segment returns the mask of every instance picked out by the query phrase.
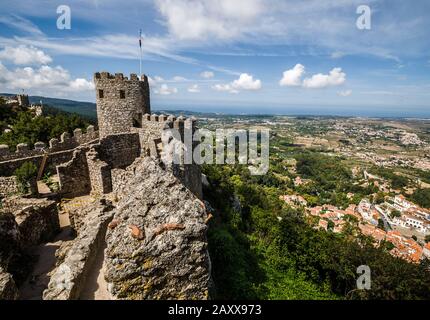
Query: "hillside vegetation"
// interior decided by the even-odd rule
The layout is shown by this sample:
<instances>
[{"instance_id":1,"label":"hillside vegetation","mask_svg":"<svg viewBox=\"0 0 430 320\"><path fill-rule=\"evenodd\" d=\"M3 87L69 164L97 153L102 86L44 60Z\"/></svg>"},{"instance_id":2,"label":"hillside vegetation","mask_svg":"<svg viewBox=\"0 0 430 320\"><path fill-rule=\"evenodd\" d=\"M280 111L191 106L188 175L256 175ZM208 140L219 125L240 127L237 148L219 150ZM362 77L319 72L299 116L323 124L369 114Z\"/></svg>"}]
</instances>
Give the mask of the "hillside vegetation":
<instances>
[{"instance_id":1,"label":"hillside vegetation","mask_svg":"<svg viewBox=\"0 0 430 320\"><path fill-rule=\"evenodd\" d=\"M9 145L11 152L15 149L17 144L22 143L27 143L31 149L34 143L40 141L48 143L51 138L59 138L63 132L67 132L72 133L74 129L79 128L84 129L91 124L90 120L84 118L76 114L67 113L51 107L44 107L44 115L37 117L30 111L22 109L18 107L11 107L6 104L4 100L0 96L0 127L1 131L0 138L0 144L4 144Z\"/></svg>"},{"instance_id":2,"label":"hillside vegetation","mask_svg":"<svg viewBox=\"0 0 430 320\"><path fill-rule=\"evenodd\" d=\"M211 185L204 191L207 198L215 208L216 212L209 231L209 248L213 266L213 275L217 290L217 298L228 299L430 299L430 282L429 261L419 264L412 264L390 255L386 246L376 248L368 237L362 236L357 240L346 231L340 234L331 233L314 229L308 224L301 209L293 209L280 201L279 197L291 184L276 177L277 163L275 161L267 175L262 177L250 176L248 169L243 166L224 166L208 165L203 168ZM311 153L297 155L298 164L297 171L319 183L307 187L308 194L323 195L324 200L315 202L348 204L330 195L348 192L349 173L342 169L338 160ZM368 265L372 271L371 291L356 290L357 267L361 265ZM347 230L352 230L356 227L353 220ZM370 191L362 189L356 191L365 194Z\"/></svg>"}]
</instances>

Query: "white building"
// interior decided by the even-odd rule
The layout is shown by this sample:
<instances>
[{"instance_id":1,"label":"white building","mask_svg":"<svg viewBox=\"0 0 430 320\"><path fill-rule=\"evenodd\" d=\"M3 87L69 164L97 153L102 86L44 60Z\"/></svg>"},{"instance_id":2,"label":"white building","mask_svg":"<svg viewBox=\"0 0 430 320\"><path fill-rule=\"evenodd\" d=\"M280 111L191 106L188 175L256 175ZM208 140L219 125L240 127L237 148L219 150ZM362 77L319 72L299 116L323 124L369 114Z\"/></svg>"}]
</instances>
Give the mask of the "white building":
<instances>
[{"instance_id":1,"label":"white building","mask_svg":"<svg viewBox=\"0 0 430 320\"><path fill-rule=\"evenodd\" d=\"M372 206L370 202L366 199L362 199L357 208L358 213L363 217L363 219L369 222L374 225L377 225L378 223L377 219L374 218L374 210L372 210Z\"/></svg>"},{"instance_id":2,"label":"white building","mask_svg":"<svg viewBox=\"0 0 430 320\"><path fill-rule=\"evenodd\" d=\"M403 217L396 217L393 219L393 223L402 227L409 228L413 228L422 233L430 233L430 222L426 220L416 216L408 214L405 214L401 216Z\"/></svg>"},{"instance_id":3,"label":"white building","mask_svg":"<svg viewBox=\"0 0 430 320\"><path fill-rule=\"evenodd\" d=\"M394 202L393 206L398 210L401 212L406 211L412 208L416 208L416 205L406 200L404 196L402 195L396 195L394 198Z\"/></svg>"}]
</instances>

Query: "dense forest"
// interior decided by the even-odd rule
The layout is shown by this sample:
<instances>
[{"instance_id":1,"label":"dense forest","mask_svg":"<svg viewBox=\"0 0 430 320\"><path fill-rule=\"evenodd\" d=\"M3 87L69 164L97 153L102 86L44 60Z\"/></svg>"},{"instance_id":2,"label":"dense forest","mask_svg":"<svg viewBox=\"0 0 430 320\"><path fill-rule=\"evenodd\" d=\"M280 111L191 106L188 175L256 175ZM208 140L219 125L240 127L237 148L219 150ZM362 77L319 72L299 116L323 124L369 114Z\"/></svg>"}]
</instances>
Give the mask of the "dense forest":
<instances>
[{"instance_id":1,"label":"dense forest","mask_svg":"<svg viewBox=\"0 0 430 320\"><path fill-rule=\"evenodd\" d=\"M288 206L279 200L279 196L288 188L293 187L291 183L279 178L275 171L280 171L279 161L274 161L267 176L251 176L245 166L223 166L207 165L202 168L210 183L204 192L215 212L209 231L209 248L213 266L213 274L216 287L215 297L225 299L430 299L430 265L428 260L417 265L389 255L389 245L376 248L370 238L364 236L352 237L357 222L352 219L349 226L340 234L316 230L308 223L302 211ZM316 199L315 203L325 202L346 205L346 201L343 196L336 200L336 194L342 195L350 190L365 195L374 191L351 184L350 173L343 168L339 160L312 153L295 154L297 161L297 169L303 176L319 182L306 186L305 194ZM371 267L372 275L371 290L356 290L357 268L360 264Z\"/></svg>"}]
</instances>

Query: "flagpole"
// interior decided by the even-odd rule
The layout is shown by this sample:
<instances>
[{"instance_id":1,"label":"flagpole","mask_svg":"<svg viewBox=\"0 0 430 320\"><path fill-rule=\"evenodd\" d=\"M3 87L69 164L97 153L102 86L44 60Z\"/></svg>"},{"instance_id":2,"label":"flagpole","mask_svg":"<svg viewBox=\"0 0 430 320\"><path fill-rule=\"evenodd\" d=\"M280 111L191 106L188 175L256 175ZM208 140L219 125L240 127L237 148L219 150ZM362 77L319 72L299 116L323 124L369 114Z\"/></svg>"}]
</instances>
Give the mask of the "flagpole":
<instances>
[{"instance_id":1,"label":"flagpole","mask_svg":"<svg viewBox=\"0 0 430 320\"><path fill-rule=\"evenodd\" d=\"M139 63L140 68L139 71L140 69L139 77L143 76L142 75L142 43L141 41L142 37L141 32L142 34L142 30L140 28L139 35L139 39L140 55L140 65Z\"/></svg>"}]
</instances>

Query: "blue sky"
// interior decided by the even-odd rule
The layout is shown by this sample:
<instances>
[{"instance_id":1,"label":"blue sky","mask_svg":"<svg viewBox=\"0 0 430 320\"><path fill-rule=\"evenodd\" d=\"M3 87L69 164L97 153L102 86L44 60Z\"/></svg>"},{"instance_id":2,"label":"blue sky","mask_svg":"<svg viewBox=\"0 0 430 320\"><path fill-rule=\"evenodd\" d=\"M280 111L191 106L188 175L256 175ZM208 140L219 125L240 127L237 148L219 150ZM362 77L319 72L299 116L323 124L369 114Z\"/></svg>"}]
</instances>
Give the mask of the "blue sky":
<instances>
[{"instance_id":1,"label":"blue sky","mask_svg":"<svg viewBox=\"0 0 430 320\"><path fill-rule=\"evenodd\" d=\"M0 92L17 92L24 89L27 93L89 101L95 100L91 75L97 71L139 73L138 29L143 31L143 70L151 79L152 103L155 108L179 108L204 111L259 113L329 113L338 114L412 116L430 116L430 2L426 0L405 1L397 0L234 0L142 0L116 1L110 0L40 1L0 1ZM371 30L358 30L356 8L366 4L371 10ZM57 30L58 5L68 5L71 10L71 30Z\"/></svg>"}]
</instances>

